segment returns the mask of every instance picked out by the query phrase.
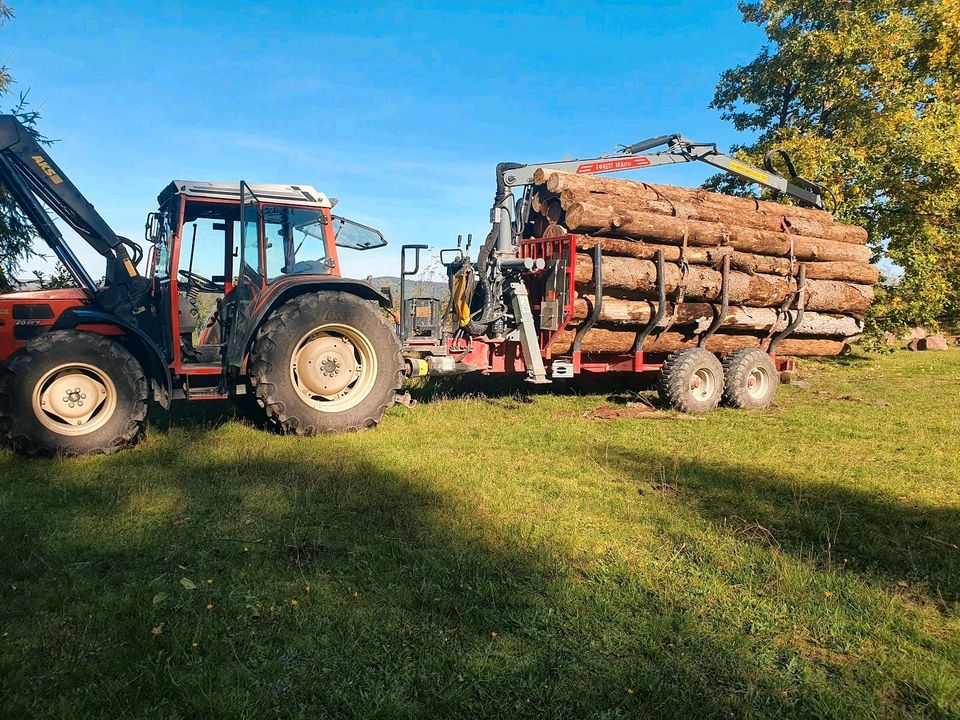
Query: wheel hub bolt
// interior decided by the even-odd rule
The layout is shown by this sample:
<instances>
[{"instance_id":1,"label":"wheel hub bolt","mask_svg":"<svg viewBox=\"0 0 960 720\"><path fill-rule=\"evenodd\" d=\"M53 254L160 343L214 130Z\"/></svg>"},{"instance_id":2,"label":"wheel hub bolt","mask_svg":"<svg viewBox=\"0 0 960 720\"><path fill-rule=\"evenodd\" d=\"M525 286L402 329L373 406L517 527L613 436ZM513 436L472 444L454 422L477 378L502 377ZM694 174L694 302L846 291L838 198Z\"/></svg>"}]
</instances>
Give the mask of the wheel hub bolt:
<instances>
[{"instance_id":1,"label":"wheel hub bolt","mask_svg":"<svg viewBox=\"0 0 960 720\"><path fill-rule=\"evenodd\" d=\"M340 361L334 357L328 356L321 363L321 370L322 374L329 377L338 374L341 367Z\"/></svg>"}]
</instances>

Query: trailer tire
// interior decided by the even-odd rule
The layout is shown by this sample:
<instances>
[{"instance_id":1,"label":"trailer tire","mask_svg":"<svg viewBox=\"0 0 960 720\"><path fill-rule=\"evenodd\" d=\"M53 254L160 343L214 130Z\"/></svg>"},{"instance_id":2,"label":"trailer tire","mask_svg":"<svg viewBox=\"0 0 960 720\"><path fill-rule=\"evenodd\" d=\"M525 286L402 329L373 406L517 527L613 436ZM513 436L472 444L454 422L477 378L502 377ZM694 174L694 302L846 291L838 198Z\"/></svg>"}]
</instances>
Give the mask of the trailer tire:
<instances>
[{"instance_id":1,"label":"trailer tire","mask_svg":"<svg viewBox=\"0 0 960 720\"><path fill-rule=\"evenodd\" d=\"M711 411L719 404L723 390L723 368L718 358L713 354L702 348L689 348L670 354L662 365L658 389L661 400L670 407L685 413L699 413Z\"/></svg>"},{"instance_id":2,"label":"trailer tire","mask_svg":"<svg viewBox=\"0 0 960 720\"><path fill-rule=\"evenodd\" d=\"M723 403L730 407L744 409L764 409L771 404L779 385L779 375L772 357L761 350L753 348L736 351L726 356L723 361L724 373L724 384Z\"/></svg>"},{"instance_id":3,"label":"trailer tire","mask_svg":"<svg viewBox=\"0 0 960 720\"><path fill-rule=\"evenodd\" d=\"M401 387L403 364L400 344L393 326L375 303L345 292L317 292L298 296L276 309L258 331L250 354L249 382L270 424L283 433L302 435L357 431L376 426L395 399L397 390Z\"/></svg>"},{"instance_id":4,"label":"trailer tire","mask_svg":"<svg viewBox=\"0 0 960 720\"><path fill-rule=\"evenodd\" d=\"M49 332L31 341L14 355L2 368L0 380L0 432L5 440L17 450L29 455L68 455L109 454L136 443L143 434L147 410L148 386L143 367L134 355L116 341L95 333L63 330Z\"/></svg>"}]
</instances>

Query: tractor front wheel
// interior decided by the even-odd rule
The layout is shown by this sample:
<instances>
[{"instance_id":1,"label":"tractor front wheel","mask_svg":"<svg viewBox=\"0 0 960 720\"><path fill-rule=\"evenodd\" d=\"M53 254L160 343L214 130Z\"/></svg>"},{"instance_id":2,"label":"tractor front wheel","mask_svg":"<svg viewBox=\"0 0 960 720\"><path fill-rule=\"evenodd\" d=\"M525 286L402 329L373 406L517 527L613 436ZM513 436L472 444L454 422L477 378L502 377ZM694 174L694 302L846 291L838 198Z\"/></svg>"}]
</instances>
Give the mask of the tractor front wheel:
<instances>
[{"instance_id":1,"label":"tractor front wheel","mask_svg":"<svg viewBox=\"0 0 960 720\"><path fill-rule=\"evenodd\" d=\"M258 331L251 353L249 365L250 384L269 421L285 433L309 435L326 432L356 431L375 426L392 403L402 382L402 358L396 333L384 314L376 304L344 292L319 292L300 296L289 301L276 310Z\"/></svg>"},{"instance_id":2,"label":"tractor front wheel","mask_svg":"<svg viewBox=\"0 0 960 720\"><path fill-rule=\"evenodd\" d=\"M3 368L0 380L0 425L5 440L26 454L75 455L112 452L136 442L142 434L147 410L148 387L142 366L130 352L112 339L92 333L73 331L53 331L36 338L15 354Z\"/></svg>"},{"instance_id":3,"label":"tractor front wheel","mask_svg":"<svg viewBox=\"0 0 960 720\"><path fill-rule=\"evenodd\" d=\"M662 367L658 390L662 401L670 407L686 413L700 413L712 410L719 404L723 390L723 369L718 357L702 348L689 348L674 353L668 356Z\"/></svg>"}]
</instances>

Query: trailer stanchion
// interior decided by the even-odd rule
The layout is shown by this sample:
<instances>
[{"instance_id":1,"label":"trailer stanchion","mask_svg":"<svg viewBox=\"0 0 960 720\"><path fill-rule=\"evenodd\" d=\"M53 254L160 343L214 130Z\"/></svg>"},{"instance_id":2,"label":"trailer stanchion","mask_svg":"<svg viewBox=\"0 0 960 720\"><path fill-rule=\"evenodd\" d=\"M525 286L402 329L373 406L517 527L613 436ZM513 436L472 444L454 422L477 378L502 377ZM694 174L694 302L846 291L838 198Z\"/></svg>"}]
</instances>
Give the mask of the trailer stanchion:
<instances>
[{"instance_id":1,"label":"trailer stanchion","mask_svg":"<svg viewBox=\"0 0 960 720\"><path fill-rule=\"evenodd\" d=\"M797 289L789 304L793 304L793 299L796 298L797 309L797 313L793 320L780 332L773 336L767 348L767 353L775 358L776 354L776 348L779 343L793 332L800 324L804 316L806 299L805 294L805 265L800 264L797 280ZM787 312L789 317L789 308Z\"/></svg>"},{"instance_id":2,"label":"trailer stanchion","mask_svg":"<svg viewBox=\"0 0 960 720\"><path fill-rule=\"evenodd\" d=\"M572 345L572 358L575 374L579 373L581 368L581 346L583 338L597 322L601 314L603 299L602 272L602 245L598 243L594 246L593 259L594 305L591 314L577 330Z\"/></svg>"},{"instance_id":3,"label":"trailer stanchion","mask_svg":"<svg viewBox=\"0 0 960 720\"><path fill-rule=\"evenodd\" d=\"M712 335L716 332L724 320L729 308L729 284L730 258L729 254L725 254L722 261L721 282L721 302L719 309L714 305L714 318L711 324L708 328L700 337L698 341L698 346L702 348L706 348L707 343Z\"/></svg>"},{"instance_id":4,"label":"trailer stanchion","mask_svg":"<svg viewBox=\"0 0 960 720\"><path fill-rule=\"evenodd\" d=\"M635 372L641 372L644 368L642 345L650 334L660 323L664 317L666 304L665 275L664 250L657 250L655 257L657 276L657 288L658 306L656 311L646 326L636 334L632 350Z\"/></svg>"}]
</instances>

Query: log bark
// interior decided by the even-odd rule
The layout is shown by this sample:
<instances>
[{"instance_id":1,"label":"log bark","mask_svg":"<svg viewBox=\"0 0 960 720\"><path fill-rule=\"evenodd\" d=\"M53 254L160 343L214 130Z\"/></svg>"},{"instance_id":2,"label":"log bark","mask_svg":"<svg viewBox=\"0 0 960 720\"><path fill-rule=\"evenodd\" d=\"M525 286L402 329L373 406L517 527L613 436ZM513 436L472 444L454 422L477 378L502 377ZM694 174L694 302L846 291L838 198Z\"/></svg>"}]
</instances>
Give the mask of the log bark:
<instances>
[{"instance_id":1,"label":"log bark","mask_svg":"<svg viewBox=\"0 0 960 720\"><path fill-rule=\"evenodd\" d=\"M630 298L642 298L655 292L657 285L656 264L650 261L624 257L604 257L602 278L605 295L612 294ZM729 299L732 304L760 307L779 306L796 291L796 281L792 278L763 274L750 275L738 272L729 272ZM806 284L806 306L808 310L854 314L865 313L873 299L872 287L829 280L809 280ZM711 268L690 264L685 276L680 266L670 263L665 265L665 288L668 293L675 293L682 284L685 288L685 299L689 301L718 301L721 295L721 273ZM575 275L578 289L591 289L593 277L593 260L588 254L577 253Z\"/></svg>"},{"instance_id":2,"label":"log bark","mask_svg":"<svg viewBox=\"0 0 960 720\"><path fill-rule=\"evenodd\" d=\"M683 245L685 237L688 246L711 247L729 246L737 251L761 255L789 257L792 249L795 258L801 261L868 262L870 257L870 248L853 244L742 227L728 227L722 224L683 219L644 212L612 214L603 206L578 203L566 212L563 225L574 233L609 235L621 238L627 237L660 244Z\"/></svg>"},{"instance_id":3,"label":"log bark","mask_svg":"<svg viewBox=\"0 0 960 720\"><path fill-rule=\"evenodd\" d=\"M835 224L832 215L825 211L748 198L735 197L699 189L689 189L666 185L656 185L625 180L612 180L593 176L553 171L545 171L541 168L534 174L534 182L552 193L561 194L565 191L628 199L632 201L658 203L669 214L678 214L675 206L682 205L679 214L702 211L708 215L714 211L739 218L732 224L742 225L752 222L761 223L761 229L777 229L784 225L801 235L810 235L843 242L864 244L868 238L865 229L855 226ZM826 235L813 230L825 229Z\"/></svg>"},{"instance_id":4,"label":"log bark","mask_svg":"<svg viewBox=\"0 0 960 720\"><path fill-rule=\"evenodd\" d=\"M580 350L585 353L630 353L635 339L635 332L592 329L585 336ZM841 354L848 346L843 340L792 338L782 340L777 349L777 354L785 356L833 356ZM696 337L674 332L666 332L658 336L652 335L648 337L642 348L645 353L665 353L696 346ZM725 335L717 334L708 339L707 350L718 353L727 353L746 348L760 347L763 338L751 335ZM572 329L560 333L551 348L552 357L570 354L575 333Z\"/></svg>"},{"instance_id":5,"label":"log bark","mask_svg":"<svg viewBox=\"0 0 960 720\"><path fill-rule=\"evenodd\" d=\"M783 211L779 214L742 210L723 201L730 200L743 200L722 195L708 194L717 199L708 199L702 202L691 202L678 199L672 200L662 197L655 200L646 199L641 196L605 194L569 189L563 191L560 196L561 209L566 210L580 203L605 207L612 213L631 213L644 212L706 222L721 223L729 227L742 227L801 235L854 244L865 244L867 239L866 230L857 226L837 224L791 215L792 206L780 206ZM682 189L665 186L654 186L664 188L664 193Z\"/></svg>"},{"instance_id":6,"label":"log bark","mask_svg":"<svg viewBox=\"0 0 960 720\"><path fill-rule=\"evenodd\" d=\"M862 334L864 322L852 316L813 312L805 312L800 325L794 330L795 334L809 337L850 338ZM788 323L787 317L773 308L753 308L738 306L730 306L720 326L723 331L778 331L784 329ZM653 301L633 300L604 297L599 322L605 324L642 328L656 313L658 303ZM678 305L666 303L664 322L674 316L674 326L689 328L690 332L702 333L713 323L715 305L704 303L682 303ZM582 295L574 301L574 320L578 321L589 317L593 310L595 299L594 295Z\"/></svg>"},{"instance_id":7,"label":"log bark","mask_svg":"<svg viewBox=\"0 0 960 720\"><path fill-rule=\"evenodd\" d=\"M791 264L789 259L739 252L729 247L708 248L700 247L688 247L685 254L687 263L719 267L725 255L729 255L732 269L751 274L762 273L786 276L797 275L800 263ZM576 238L576 247L580 250L590 250L599 243L606 255L623 256L649 260L655 260L657 250L662 250L666 262L679 262L682 249L676 246L649 243L638 240L629 240L581 235ZM844 280L856 283L872 285L879 281L879 269L868 263L846 262L805 263L807 279L820 279Z\"/></svg>"}]
</instances>

